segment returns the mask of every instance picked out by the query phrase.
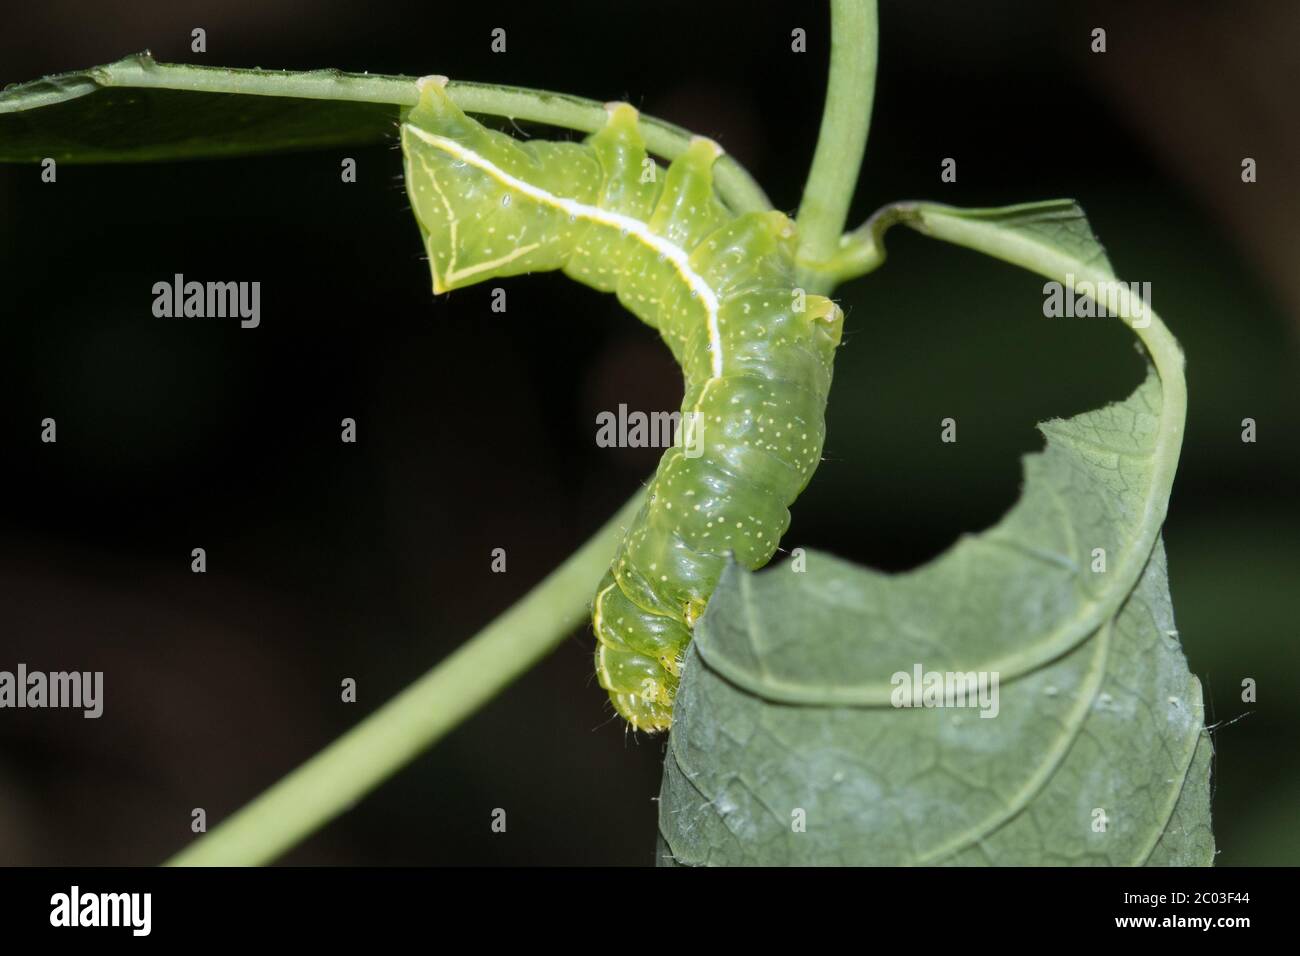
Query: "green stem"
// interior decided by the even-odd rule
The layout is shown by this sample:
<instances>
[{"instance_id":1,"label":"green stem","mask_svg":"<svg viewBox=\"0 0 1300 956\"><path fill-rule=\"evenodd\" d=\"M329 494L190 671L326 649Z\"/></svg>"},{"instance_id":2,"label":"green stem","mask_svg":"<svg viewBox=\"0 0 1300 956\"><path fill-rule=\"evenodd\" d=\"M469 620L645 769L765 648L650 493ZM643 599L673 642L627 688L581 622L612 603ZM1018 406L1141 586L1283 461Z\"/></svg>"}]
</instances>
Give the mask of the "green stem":
<instances>
[{"instance_id":1,"label":"green stem","mask_svg":"<svg viewBox=\"0 0 1300 956\"><path fill-rule=\"evenodd\" d=\"M447 88L454 102L468 112L504 116L589 132L599 130L609 119L603 105L583 98L515 87L475 83L459 83L452 81ZM719 194L734 213L771 210L772 204L760 186L739 162L724 154L714 166L714 181ZM651 152L671 160L686 150L692 137L691 133L667 122L641 114L640 125L647 147Z\"/></svg>"},{"instance_id":2,"label":"green stem","mask_svg":"<svg viewBox=\"0 0 1300 956\"><path fill-rule=\"evenodd\" d=\"M223 823L172 858L167 865L258 865L272 860L345 810L439 739L533 665L584 620L593 587L607 566L627 525L641 504L642 494L638 493L597 533L527 595L423 677Z\"/></svg>"},{"instance_id":3,"label":"green stem","mask_svg":"<svg viewBox=\"0 0 1300 956\"><path fill-rule=\"evenodd\" d=\"M418 103L418 91L413 77L345 73L334 70L299 72L225 68L159 63L143 54L97 68L53 87L47 98L52 102L89 94L102 87L144 88L371 103L410 107ZM587 132L597 131L609 118L602 104L586 98L527 88L452 80L446 88L454 101L467 112L513 118ZM714 173L717 190L729 207L737 213L772 209L771 202L746 169L726 155L717 162ZM651 116L641 115L641 127L649 151L671 160L687 149L692 133ZM38 93L24 98L24 109L43 105Z\"/></svg>"},{"instance_id":4,"label":"green stem","mask_svg":"<svg viewBox=\"0 0 1300 956\"><path fill-rule=\"evenodd\" d=\"M798 215L800 284L819 292L833 285L819 266L836 255L857 182L866 143L874 95L878 36L876 0L832 0L832 39L827 93L818 141Z\"/></svg>"},{"instance_id":5,"label":"green stem","mask_svg":"<svg viewBox=\"0 0 1300 956\"><path fill-rule=\"evenodd\" d=\"M819 269L834 286L866 274L879 267L885 260L886 253L883 241L884 235L892 226L903 222L914 223L920 219L919 210L925 203L899 201L885 206L873 213L863 225L840 240L840 248L830 259L823 262Z\"/></svg>"}]
</instances>

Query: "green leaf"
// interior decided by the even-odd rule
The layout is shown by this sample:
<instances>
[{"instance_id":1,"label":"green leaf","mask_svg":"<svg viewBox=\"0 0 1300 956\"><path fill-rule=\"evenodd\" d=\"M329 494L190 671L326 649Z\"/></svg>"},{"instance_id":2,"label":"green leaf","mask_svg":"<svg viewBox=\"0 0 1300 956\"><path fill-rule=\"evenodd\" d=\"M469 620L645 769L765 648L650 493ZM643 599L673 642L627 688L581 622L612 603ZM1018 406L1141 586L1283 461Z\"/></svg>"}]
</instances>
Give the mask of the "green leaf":
<instances>
[{"instance_id":1,"label":"green leaf","mask_svg":"<svg viewBox=\"0 0 1300 956\"><path fill-rule=\"evenodd\" d=\"M224 156L380 142L393 136L401 104L414 102L412 78L349 74L331 70L302 73L159 64L145 53L103 66L8 87L0 95L0 161L36 161L49 156L60 162L142 161Z\"/></svg>"},{"instance_id":2,"label":"green leaf","mask_svg":"<svg viewBox=\"0 0 1300 956\"><path fill-rule=\"evenodd\" d=\"M300 72L226 68L158 63L144 52L107 65L7 87L0 94L0 162L38 162L47 157L60 162L120 162L206 158L393 142L402 110L417 103L418 93L414 77L347 73L335 70ZM534 89L452 80L447 92L467 112L501 116L588 132L601 128L609 117L601 103L579 97ZM734 158L723 156L715 171L717 187L724 201L737 212L772 208L761 188ZM648 150L672 160L690 144L690 132L644 114L639 118Z\"/></svg>"},{"instance_id":3,"label":"green leaf","mask_svg":"<svg viewBox=\"0 0 1300 956\"><path fill-rule=\"evenodd\" d=\"M1152 360L1146 379L1127 400L1068 420L1043 423L1046 449L1026 458L1023 496L996 527L964 538L932 563L905 575L885 575L817 553L757 575L729 567L699 624L676 704L660 804L661 859L686 864L846 863L851 864L1209 864L1213 857L1208 790L1210 743L1204 728L1201 689L1179 650L1160 535L1181 441L1186 401L1181 352L1157 316L1132 310L1135 328ZM1110 267L1077 206L1057 202L993 210L963 211L915 203L895 208L896 220L1074 285L1114 279ZM892 706L898 675L919 669L944 674L996 674L996 710Z\"/></svg>"}]
</instances>

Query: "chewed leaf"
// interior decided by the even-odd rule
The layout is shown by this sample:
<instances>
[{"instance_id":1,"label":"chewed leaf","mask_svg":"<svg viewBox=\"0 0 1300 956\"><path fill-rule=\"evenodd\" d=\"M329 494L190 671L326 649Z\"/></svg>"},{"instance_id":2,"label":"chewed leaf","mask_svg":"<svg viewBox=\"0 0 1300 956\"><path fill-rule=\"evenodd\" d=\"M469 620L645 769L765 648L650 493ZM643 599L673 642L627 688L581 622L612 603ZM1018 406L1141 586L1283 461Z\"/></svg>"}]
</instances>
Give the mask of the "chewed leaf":
<instances>
[{"instance_id":1,"label":"chewed leaf","mask_svg":"<svg viewBox=\"0 0 1300 956\"><path fill-rule=\"evenodd\" d=\"M1154 361L1147 378L1126 401L1042 427L1047 448L1026 458L1023 497L994 529L964 538L934 562L904 575L885 575L812 551L801 571L792 563L755 575L729 567L702 621L684 672L660 800L661 858L691 864L782 863L924 864L1209 864L1213 858L1208 789L1210 744L1204 728L1200 684L1189 672L1177 639L1160 534L1181 439L1185 404L1181 354L1159 319L1149 312L1134 326ZM971 213L913 204L896 220L1069 282L1093 284L1114 279L1077 206L1054 203Z\"/></svg>"},{"instance_id":2,"label":"chewed leaf","mask_svg":"<svg viewBox=\"0 0 1300 956\"><path fill-rule=\"evenodd\" d=\"M769 642L780 634L809 648L832 631L856 637L867 657L896 624L864 616L853 598L868 571L812 551L803 575L781 566L755 576L735 569L724 578L716 597L740 602L749 621L764 620L758 635L742 624L720 635L710 621L722 620L723 611L706 613L680 692L661 798L660 830L673 861L691 864L1112 864L1209 864L1213 855L1208 809L1209 742L1204 729L1200 683L1189 673L1176 638L1162 549L1157 547L1139 584L1117 617L1058 660L1004 683L971 681L970 707L926 706L911 708L781 704L761 696L762 682L739 688L707 663L749 637ZM847 600L829 602L818 627L806 627L794 613L772 614L774 600L794 608L827 601L827 590L838 590ZM921 644L902 674L942 672ZM821 581L815 596L795 597L804 582Z\"/></svg>"},{"instance_id":3,"label":"chewed leaf","mask_svg":"<svg viewBox=\"0 0 1300 956\"><path fill-rule=\"evenodd\" d=\"M710 667L735 683L769 699L794 703L881 705L891 702L891 676L923 658L928 668L947 671L998 671L1005 682L1031 671L1071 650L1116 613L1150 555L1151 545L1137 520L1153 499L1151 461L1158 433L1160 387L1154 371L1127 401L1068 420L1043 424L1048 448L1026 458L1023 496L999 525L984 534L966 536L936 561L911 573L894 576L856 568L851 576L823 572L819 561L810 561L807 574L783 574L757 588L744 580L717 596L701 650ZM794 632L774 631L766 625L791 606L798 608L799 626ZM857 614L857 627L840 627L845 610Z\"/></svg>"}]
</instances>

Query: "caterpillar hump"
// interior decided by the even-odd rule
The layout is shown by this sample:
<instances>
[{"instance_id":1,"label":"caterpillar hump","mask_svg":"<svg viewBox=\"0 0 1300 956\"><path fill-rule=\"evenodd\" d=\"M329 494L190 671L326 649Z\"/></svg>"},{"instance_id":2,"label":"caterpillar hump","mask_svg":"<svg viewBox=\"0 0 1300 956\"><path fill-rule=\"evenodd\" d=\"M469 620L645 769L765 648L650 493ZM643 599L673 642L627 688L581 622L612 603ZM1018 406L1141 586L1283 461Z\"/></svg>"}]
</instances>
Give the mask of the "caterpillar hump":
<instances>
[{"instance_id":1,"label":"caterpillar hump","mask_svg":"<svg viewBox=\"0 0 1300 956\"><path fill-rule=\"evenodd\" d=\"M686 647L729 555L752 570L770 561L789 522L789 506L809 481L822 455L825 407L844 317L833 301L795 289L794 224L779 211L732 215L718 199L711 178L720 147L699 137L664 170L648 158L633 107L610 103L606 125L582 144L516 140L465 117L437 81L421 81L421 98L401 126L407 188L429 257L435 293L521 272L559 270L590 287L615 294L627 309L658 330L682 368L686 386L681 413L694 438L667 449L593 601L597 677L619 713L636 729L655 731L669 727Z\"/></svg>"}]
</instances>

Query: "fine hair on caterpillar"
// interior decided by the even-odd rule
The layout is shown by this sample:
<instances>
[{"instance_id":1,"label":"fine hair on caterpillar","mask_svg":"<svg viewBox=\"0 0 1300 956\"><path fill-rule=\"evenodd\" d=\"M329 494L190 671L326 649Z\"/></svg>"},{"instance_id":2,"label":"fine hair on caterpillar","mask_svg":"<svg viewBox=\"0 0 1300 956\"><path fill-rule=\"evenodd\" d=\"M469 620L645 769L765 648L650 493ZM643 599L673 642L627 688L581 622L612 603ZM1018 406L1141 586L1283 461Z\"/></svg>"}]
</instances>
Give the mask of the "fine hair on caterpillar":
<instances>
[{"instance_id":1,"label":"fine hair on caterpillar","mask_svg":"<svg viewBox=\"0 0 1300 956\"><path fill-rule=\"evenodd\" d=\"M712 141L699 136L663 171L648 157L635 108L625 103L606 104L606 125L581 143L535 140L523 142L485 127L462 113L445 92L445 77L421 80L420 99L400 127L407 191L424 240L435 293L527 272L556 270L599 291L614 293L628 310L660 333L683 372L685 391L679 415L686 437L667 448L592 603L597 675L619 714L636 730L667 730L686 648L729 555L750 570L768 563L789 523L789 508L820 462L834 353L842 335L843 314L831 300L796 288L794 224L780 211L733 214L714 191L712 169L722 150Z\"/></svg>"}]
</instances>

